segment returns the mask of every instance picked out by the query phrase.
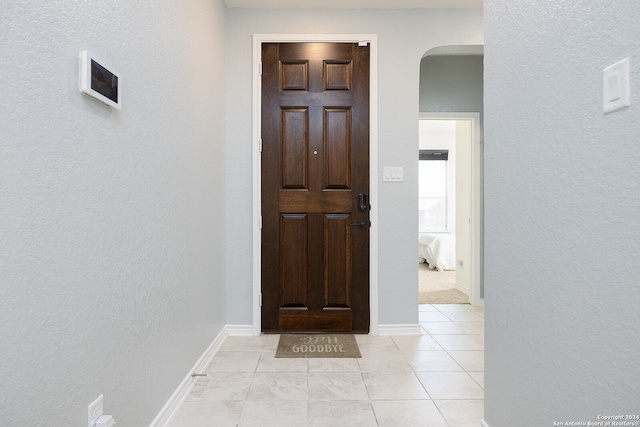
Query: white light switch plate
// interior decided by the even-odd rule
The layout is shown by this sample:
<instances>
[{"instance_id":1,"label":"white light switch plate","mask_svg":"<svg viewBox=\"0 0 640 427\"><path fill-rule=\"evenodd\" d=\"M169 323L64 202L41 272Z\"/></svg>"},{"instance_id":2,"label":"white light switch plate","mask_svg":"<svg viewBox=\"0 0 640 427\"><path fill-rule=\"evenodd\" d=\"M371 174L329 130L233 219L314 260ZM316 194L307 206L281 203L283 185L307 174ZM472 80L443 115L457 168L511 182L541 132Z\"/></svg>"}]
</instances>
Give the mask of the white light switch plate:
<instances>
[{"instance_id":1,"label":"white light switch plate","mask_svg":"<svg viewBox=\"0 0 640 427\"><path fill-rule=\"evenodd\" d=\"M383 182L403 182L403 167L383 167Z\"/></svg>"},{"instance_id":2,"label":"white light switch plate","mask_svg":"<svg viewBox=\"0 0 640 427\"><path fill-rule=\"evenodd\" d=\"M629 58L626 58L608 67L603 70L603 113L605 114L630 106L630 88L629 65Z\"/></svg>"}]
</instances>

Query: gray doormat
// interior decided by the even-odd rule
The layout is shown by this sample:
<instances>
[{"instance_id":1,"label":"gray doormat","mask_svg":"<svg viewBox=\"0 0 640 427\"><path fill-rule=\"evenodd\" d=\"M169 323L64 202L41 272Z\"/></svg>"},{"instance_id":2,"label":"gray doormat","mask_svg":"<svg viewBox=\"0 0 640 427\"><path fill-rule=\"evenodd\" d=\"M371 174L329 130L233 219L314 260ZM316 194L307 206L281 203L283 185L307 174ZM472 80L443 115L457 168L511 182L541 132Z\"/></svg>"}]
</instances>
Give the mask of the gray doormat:
<instances>
[{"instance_id":1,"label":"gray doormat","mask_svg":"<svg viewBox=\"0 0 640 427\"><path fill-rule=\"evenodd\" d=\"M308 335L298 334L281 334L275 357L278 358L362 358L354 335L346 334L312 334Z\"/></svg>"}]
</instances>

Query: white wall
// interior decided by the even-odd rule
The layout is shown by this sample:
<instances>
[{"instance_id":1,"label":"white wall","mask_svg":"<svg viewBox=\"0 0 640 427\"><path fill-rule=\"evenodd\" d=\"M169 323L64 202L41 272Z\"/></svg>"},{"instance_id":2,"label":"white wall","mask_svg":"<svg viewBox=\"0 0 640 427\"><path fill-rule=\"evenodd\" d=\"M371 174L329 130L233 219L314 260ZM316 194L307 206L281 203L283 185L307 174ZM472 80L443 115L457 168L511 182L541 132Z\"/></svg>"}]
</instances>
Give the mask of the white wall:
<instances>
[{"instance_id":1,"label":"white wall","mask_svg":"<svg viewBox=\"0 0 640 427\"><path fill-rule=\"evenodd\" d=\"M225 80L224 3L209 0L134 2L50 0L44 1L6 2L0 10L0 202L0 425L15 427L45 425L86 426L88 404L104 392L106 409L122 427L148 425L225 323L224 176L224 90ZM92 51L122 73L123 109L117 112L81 94L78 89L78 53L86 48Z\"/></svg>"},{"instance_id":2,"label":"white wall","mask_svg":"<svg viewBox=\"0 0 640 427\"><path fill-rule=\"evenodd\" d=\"M421 60L420 69L420 111L437 112L483 112L483 55L428 55Z\"/></svg>"},{"instance_id":3,"label":"white wall","mask_svg":"<svg viewBox=\"0 0 640 427\"><path fill-rule=\"evenodd\" d=\"M485 0L485 228L486 364L485 417L490 427L549 426L555 421L597 421L597 415L638 415L640 398L640 371L637 364L640 351L640 288L637 281L640 276L640 227L637 216L640 211L640 110L636 94L640 93L640 10L635 0L612 2L556 2L511 2ZM602 112L602 69L627 56L631 57L632 107L605 116Z\"/></svg>"},{"instance_id":4,"label":"white wall","mask_svg":"<svg viewBox=\"0 0 640 427\"><path fill-rule=\"evenodd\" d=\"M229 323L252 324L252 281L251 272L252 234L251 165L251 48L252 34L325 33L379 34L379 150L380 166L404 166L405 182L401 184L380 183L379 198L371 200L379 206L380 247L379 272L379 320L381 324L414 324L418 322L417 303L417 271L415 267L417 240L417 173L419 86L419 65L423 54L433 47L457 44L482 44L482 9L466 10L272 10L228 9L227 14L228 66L227 71L230 76L228 87L227 160L227 261L228 283L227 298Z\"/></svg>"}]
</instances>

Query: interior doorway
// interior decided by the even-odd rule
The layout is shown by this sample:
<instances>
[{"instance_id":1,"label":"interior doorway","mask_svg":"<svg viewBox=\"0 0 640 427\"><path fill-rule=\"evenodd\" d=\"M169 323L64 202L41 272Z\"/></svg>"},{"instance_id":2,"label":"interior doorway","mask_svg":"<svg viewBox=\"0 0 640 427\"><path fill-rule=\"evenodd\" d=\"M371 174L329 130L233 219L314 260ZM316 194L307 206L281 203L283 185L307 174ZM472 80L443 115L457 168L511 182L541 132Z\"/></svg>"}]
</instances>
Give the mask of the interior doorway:
<instances>
[{"instance_id":1,"label":"interior doorway","mask_svg":"<svg viewBox=\"0 0 640 427\"><path fill-rule=\"evenodd\" d=\"M417 155L421 164L422 180L420 184L419 221L419 260L426 260L426 265L419 265L419 277L429 273L430 280L438 281L441 289L451 288L452 292L440 292L438 296L450 300L443 303L468 303L478 306L482 306L481 291L481 181L481 157L479 113L420 113L420 150ZM434 304L444 301L435 299Z\"/></svg>"}]
</instances>

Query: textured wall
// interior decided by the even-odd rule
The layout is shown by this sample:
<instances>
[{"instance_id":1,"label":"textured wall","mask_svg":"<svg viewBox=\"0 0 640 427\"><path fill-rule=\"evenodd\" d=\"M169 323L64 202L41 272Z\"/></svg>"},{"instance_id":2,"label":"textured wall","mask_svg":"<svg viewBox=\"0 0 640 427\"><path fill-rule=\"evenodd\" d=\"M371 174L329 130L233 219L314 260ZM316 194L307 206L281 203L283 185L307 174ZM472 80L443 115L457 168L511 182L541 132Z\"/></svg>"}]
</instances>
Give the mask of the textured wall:
<instances>
[{"instance_id":1,"label":"textured wall","mask_svg":"<svg viewBox=\"0 0 640 427\"><path fill-rule=\"evenodd\" d=\"M224 8L221 1L156 2L70 1L40 1L6 2L0 10L0 214L0 425L16 427L44 425L86 426L87 405L104 392L106 409L123 427L148 425L225 323L224 202ZM122 74L123 110L115 111L81 94L78 89L78 53L88 48Z\"/></svg>"},{"instance_id":2,"label":"textured wall","mask_svg":"<svg viewBox=\"0 0 640 427\"><path fill-rule=\"evenodd\" d=\"M252 34L334 34L379 34L379 166L404 166L405 183L380 183L378 199L371 199L379 208L379 321L383 324L414 324L418 322L416 253L417 243L417 169L420 60L427 51L437 46L483 44L481 10L267 10L229 9L227 26L228 52L228 74L234 76L228 84L227 189L227 255L229 323L252 324L252 271L249 265L252 252L252 231L250 227L252 214L251 183L251 138Z\"/></svg>"},{"instance_id":3,"label":"textured wall","mask_svg":"<svg viewBox=\"0 0 640 427\"><path fill-rule=\"evenodd\" d=\"M637 281L640 276L640 227L637 216L640 211L640 111L636 94L640 92L640 10L636 1L600 2L513 2L485 0L485 176L486 420L491 427L550 426L555 421L597 421L597 415L638 414L640 398L640 371L637 364L640 351L640 288ZM631 56L632 107L604 116L602 112L602 69L627 56Z\"/></svg>"},{"instance_id":4,"label":"textured wall","mask_svg":"<svg viewBox=\"0 0 640 427\"><path fill-rule=\"evenodd\" d=\"M429 55L421 60L420 71L420 111L431 112L483 112L483 57L479 55L463 55L457 56Z\"/></svg>"}]
</instances>

